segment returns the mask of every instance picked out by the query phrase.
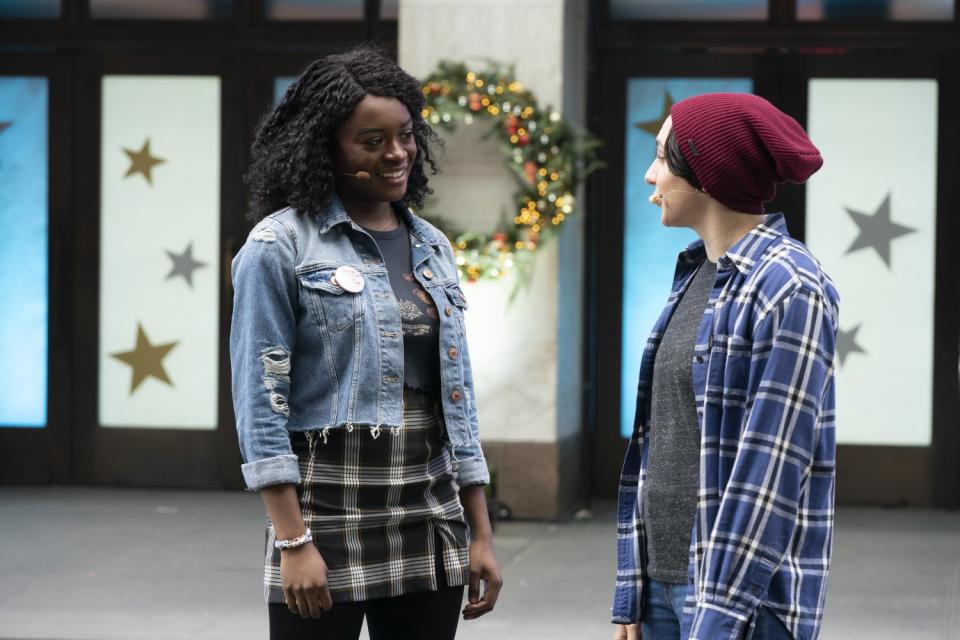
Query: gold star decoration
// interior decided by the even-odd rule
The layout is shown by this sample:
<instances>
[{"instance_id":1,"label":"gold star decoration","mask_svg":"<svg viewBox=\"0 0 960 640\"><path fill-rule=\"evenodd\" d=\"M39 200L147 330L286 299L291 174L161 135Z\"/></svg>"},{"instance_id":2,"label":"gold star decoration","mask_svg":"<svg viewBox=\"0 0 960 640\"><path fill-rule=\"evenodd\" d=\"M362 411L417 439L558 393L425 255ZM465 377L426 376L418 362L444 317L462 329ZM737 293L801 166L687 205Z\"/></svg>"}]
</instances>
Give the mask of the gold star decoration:
<instances>
[{"instance_id":1,"label":"gold star decoration","mask_svg":"<svg viewBox=\"0 0 960 640\"><path fill-rule=\"evenodd\" d=\"M150 150L150 138L147 137L142 147L138 152L127 148L122 149L129 157L131 164L124 177L124 179L136 173L140 173L152 187L152 168L157 165L166 162L166 160L158 157L152 156Z\"/></svg>"},{"instance_id":2,"label":"gold star decoration","mask_svg":"<svg viewBox=\"0 0 960 640\"><path fill-rule=\"evenodd\" d=\"M636 127L645 131L656 137L661 129L663 123L670 114L674 102L668 90L664 95L664 100L661 113L656 119L640 123L635 124Z\"/></svg>"},{"instance_id":3,"label":"gold star decoration","mask_svg":"<svg viewBox=\"0 0 960 640\"><path fill-rule=\"evenodd\" d=\"M136 347L130 351L109 354L114 358L132 367L132 379L130 392L131 396L144 380L151 376L171 386L174 386L163 366L162 360L179 342L175 342L159 345L152 345L139 322L137 328Z\"/></svg>"}]
</instances>

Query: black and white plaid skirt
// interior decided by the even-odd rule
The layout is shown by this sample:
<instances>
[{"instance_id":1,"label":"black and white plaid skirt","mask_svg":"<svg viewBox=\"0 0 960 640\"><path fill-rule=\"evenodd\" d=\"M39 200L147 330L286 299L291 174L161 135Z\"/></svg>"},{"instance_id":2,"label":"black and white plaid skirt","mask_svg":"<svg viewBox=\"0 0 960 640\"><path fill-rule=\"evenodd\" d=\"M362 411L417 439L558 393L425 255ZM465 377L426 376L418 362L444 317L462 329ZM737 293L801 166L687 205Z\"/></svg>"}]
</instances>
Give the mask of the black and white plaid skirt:
<instances>
[{"instance_id":1,"label":"black and white plaid skirt","mask_svg":"<svg viewBox=\"0 0 960 640\"><path fill-rule=\"evenodd\" d=\"M297 489L302 514L328 569L328 582L333 602L355 602L468 584L469 569L467 528L447 447L441 411L434 401L410 402L406 393L403 428L381 430L358 426L315 432L291 434L291 444L299 459L301 482ZM283 603L279 552L273 548L274 532L268 523L264 577L265 597L268 603ZM440 583L441 566L446 585Z\"/></svg>"}]
</instances>

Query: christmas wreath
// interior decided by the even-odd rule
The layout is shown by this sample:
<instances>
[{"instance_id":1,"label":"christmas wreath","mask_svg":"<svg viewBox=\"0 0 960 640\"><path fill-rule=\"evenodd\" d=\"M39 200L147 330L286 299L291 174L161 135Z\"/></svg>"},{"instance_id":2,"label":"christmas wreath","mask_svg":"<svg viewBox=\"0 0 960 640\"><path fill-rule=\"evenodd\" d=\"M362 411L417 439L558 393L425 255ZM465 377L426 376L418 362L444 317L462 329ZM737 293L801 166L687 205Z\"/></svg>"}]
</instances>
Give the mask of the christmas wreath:
<instances>
[{"instance_id":1,"label":"christmas wreath","mask_svg":"<svg viewBox=\"0 0 960 640\"><path fill-rule=\"evenodd\" d=\"M493 233L454 230L447 224L440 224L450 236L461 278L470 281L502 278L513 269L529 267L532 255L541 244L555 234L565 219L575 211L575 194L579 185L589 174L603 166L597 155L601 141L565 121L556 110L539 108L534 95L513 78L513 70L496 65L482 71L471 70L463 63L441 62L436 71L422 82L426 102L422 115L433 126L453 132L459 123L487 122L490 126L489 135L499 140L506 156L506 164L519 183L512 220L506 218Z\"/></svg>"}]
</instances>

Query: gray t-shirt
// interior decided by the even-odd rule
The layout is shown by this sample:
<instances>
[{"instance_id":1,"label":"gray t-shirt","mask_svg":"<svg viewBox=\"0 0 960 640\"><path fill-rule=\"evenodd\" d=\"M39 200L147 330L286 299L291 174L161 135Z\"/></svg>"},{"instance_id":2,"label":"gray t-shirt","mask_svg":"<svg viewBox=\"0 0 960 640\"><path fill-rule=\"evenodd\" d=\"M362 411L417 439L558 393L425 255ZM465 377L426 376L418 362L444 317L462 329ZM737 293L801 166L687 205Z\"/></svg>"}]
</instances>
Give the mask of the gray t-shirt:
<instances>
[{"instance_id":1,"label":"gray t-shirt","mask_svg":"<svg viewBox=\"0 0 960 640\"><path fill-rule=\"evenodd\" d=\"M439 315L437 309L429 295L414 278L411 257L410 236L404 221L399 218L399 227L390 231L376 231L367 229L377 244L384 259L391 285L400 308L404 347L404 386L431 394L435 397L439 397L440 381L439 346Z\"/></svg>"},{"instance_id":2,"label":"gray t-shirt","mask_svg":"<svg viewBox=\"0 0 960 640\"><path fill-rule=\"evenodd\" d=\"M688 285L667 326L655 357L653 377L649 451L646 477L642 492L643 513L646 530L647 574L652 578L665 583L682 584L688 581L688 556L692 530L696 515L698 493L700 435L692 376L692 362L697 335L716 277L716 264L705 261Z\"/></svg>"}]
</instances>

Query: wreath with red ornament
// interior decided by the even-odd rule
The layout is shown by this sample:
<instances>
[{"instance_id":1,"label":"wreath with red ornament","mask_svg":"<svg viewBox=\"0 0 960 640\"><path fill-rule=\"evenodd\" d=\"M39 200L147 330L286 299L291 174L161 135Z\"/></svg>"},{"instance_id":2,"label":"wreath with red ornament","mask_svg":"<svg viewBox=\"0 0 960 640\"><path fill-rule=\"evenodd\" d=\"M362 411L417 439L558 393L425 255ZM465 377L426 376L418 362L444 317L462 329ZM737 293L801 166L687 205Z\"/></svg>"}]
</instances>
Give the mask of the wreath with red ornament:
<instances>
[{"instance_id":1,"label":"wreath with red ornament","mask_svg":"<svg viewBox=\"0 0 960 640\"><path fill-rule=\"evenodd\" d=\"M557 111L538 107L535 96L514 79L513 69L495 65L482 71L471 70L465 63L441 62L437 69L421 83L426 102L422 115L432 126L452 132L460 124L486 124L504 152L507 166L516 179L518 188L514 196L515 206L512 219L491 233L455 230L442 223L451 241L462 280L472 282L482 279L499 279L516 269L529 273L530 259L541 244L555 235L565 219L576 211L575 195L580 184L594 171L604 166L597 156L602 143L587 132L564 120Z\"/></svg>"}]
</instances>

